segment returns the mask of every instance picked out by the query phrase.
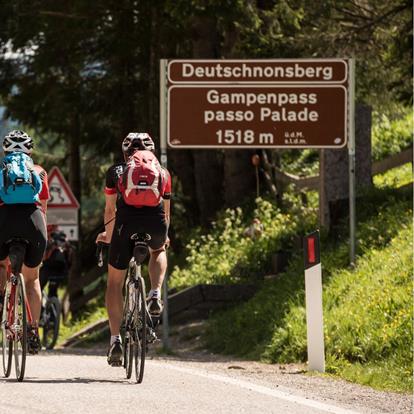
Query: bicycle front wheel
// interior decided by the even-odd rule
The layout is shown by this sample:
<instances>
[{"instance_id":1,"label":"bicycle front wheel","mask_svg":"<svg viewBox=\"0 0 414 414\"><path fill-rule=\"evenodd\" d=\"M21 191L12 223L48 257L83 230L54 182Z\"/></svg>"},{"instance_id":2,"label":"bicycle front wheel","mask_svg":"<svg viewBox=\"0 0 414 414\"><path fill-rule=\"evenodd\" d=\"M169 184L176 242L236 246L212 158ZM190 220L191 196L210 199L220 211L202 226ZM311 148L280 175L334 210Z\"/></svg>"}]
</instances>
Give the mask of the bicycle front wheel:
<instances>
[{"instance_id":1,"label":"bicycle front wheel","mask_svg":"<svg viewBox=\"0 0 414 414\"><path fill-rule=\"evenodd\" d=\"M9 282L4 297L4 302L1 318L0 342L2 349L2 353L3 373L6 378L10 376L11 370L13 350L13 341L7 336L8 332L6 328L7 324L8 309L9 305L10 291L10 286Z\"/></svg>"},{"instance_id":2,"label":"bicycle front wheel","mask_svg":"<svg viewBox=\"0 0 414 414\"><path fill-rule=\"evenodd\" d=\"M14 319L14 329L15 333L13 346L14 350L15 367L16 377L18 381L23 381L25 372L27 348L27 324L26 305L25 298L26 298L24 281L22 275L18 274L18 282L16 286L15 296Z\"/></svg>"},{"instance_id":3,"label":"bicycle front wheel","mask_svg":"<svg viewBox=\"0 0 414 414\"><path fill-rule=\"evenodd\" d=\"M59 333L60 319L60 303L58 297L50 297L47 301L45 308L45 320L43 328L43 339L42 337L43 346L48 350L53 349L57 341Z\"/></svg>"},{"instance_id":4,"label":"bicycle front wheel","mask_svg":"<svg viewBox=\"0 0 414 414\"><path fill-rule=\"evenodd\" d=\"M136 290L136 305L134 315L134 335L135 339L134 344L135 369L136 379L137 383L141 383L143 379L147 344L146 342L147 320L146 295L145 290L145 283L143 277L138 277L138 287Z\"/></svg>"}]
</instances>

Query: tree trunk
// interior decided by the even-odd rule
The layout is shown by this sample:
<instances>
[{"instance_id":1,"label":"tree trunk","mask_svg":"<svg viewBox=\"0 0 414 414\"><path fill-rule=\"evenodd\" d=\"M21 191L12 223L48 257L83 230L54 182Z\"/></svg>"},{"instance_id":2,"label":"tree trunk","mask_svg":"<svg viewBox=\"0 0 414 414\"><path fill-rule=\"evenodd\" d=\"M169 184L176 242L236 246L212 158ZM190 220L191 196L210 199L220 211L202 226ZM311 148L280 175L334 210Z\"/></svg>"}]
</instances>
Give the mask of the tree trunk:
<instances>
[{"instance_id":1,"label":"tree trunk","mask_svg":"<svg viewBox=\"0 0 414 414\"><path fill-rule=\"evenodd\" d=\"M256 189L255 168L252 164L251 157L255 151L242 149L243 150L225 150L224 157L224 178L225 190L224 195L226 205L232 207L239 205L242 200L248 196L255 195Z\"/></svg>"},{"instance_id":2,"label":"tree trunk","mask_svg":"<svg viewBox=\"0 0 414 414\"><path fill-rule=\"evenodd\" d=\"M80 146L80 119L79 114L75 114L73 118L73 132L69 139L69 184L75 196L81 205L81 161L79 144ZM70 303L74 302L76 298L79 294L73 294L77 289L78 284L81 277L81 255L80 257L81 245L80 240L82 240L81 215L81 208L78 212L79 234L79 242L78 242L73 256L73 260L68 280L69 301ZM73 310L70 306L71 312Z\"/></svg>"},{"instance_id":3,"label":"tree trunk","mask_svg":"<svg viewBox=\"0 0 414 414\"><path fill-rule=\"evenodd\" d=\"M217 212L224 204L223 195L223 186L224 178L223 161L218 151L214 150L195 150L193 153L197 203L200 216L200 222L205 225L213 218ZM200 59L216 58L218 55L219 40L217 30L216 20L207 16L199 16L194 19L193 26L193 58Z\"/></svg>"}]
</instances>

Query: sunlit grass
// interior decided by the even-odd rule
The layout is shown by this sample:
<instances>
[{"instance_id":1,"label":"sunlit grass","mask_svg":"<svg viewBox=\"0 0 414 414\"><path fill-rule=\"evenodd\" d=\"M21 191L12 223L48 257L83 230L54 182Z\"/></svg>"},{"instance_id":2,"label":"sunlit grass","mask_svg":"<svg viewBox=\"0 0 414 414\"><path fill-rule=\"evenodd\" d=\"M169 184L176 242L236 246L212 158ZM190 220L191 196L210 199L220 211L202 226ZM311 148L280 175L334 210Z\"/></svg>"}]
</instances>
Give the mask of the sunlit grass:
<instances>
[{"instance_id":1,"label":"sunlit grass","mask_svg":"<svg viewBox=\"0 0 414 414\"><path fill-rule=\"evenodd\" d=\"M373 180L374 184L377 188L397 188L408 184L413 182L413 172L412 163L407 163L402 166L392 169L382 174L375 175Z\"/></svg>"}]
</instances>

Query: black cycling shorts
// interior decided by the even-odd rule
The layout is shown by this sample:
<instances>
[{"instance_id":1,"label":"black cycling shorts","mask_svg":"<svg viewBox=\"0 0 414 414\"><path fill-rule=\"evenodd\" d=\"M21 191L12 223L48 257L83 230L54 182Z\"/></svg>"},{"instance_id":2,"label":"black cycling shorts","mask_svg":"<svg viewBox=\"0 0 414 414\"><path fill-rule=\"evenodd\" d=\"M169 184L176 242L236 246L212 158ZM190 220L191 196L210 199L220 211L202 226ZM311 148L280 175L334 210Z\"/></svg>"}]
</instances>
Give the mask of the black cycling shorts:
<instances>
[{"instance_id":1,"label":"black cycling shorts","mask_svg":"<svg viewBox=\"0 0 414 414\"><path fill-rule=\"evenodd\" d=\"M131 217L117 217L115 223L109 251L109 264L119 270L123 270L127 269L130 260L133 254L134 240L131 240L131 236L136 233L146 233L150 235L151 239L147 244L152 250L157 250L163 247L167 239L168 227L164 215L156 215L150 216L139 215Z\"/></svg>"},{"instance_id":2,"label":"black cycling shorts","mask_svg":"<svg viewBox=\"0 0 414 414\"><path fill-rule=\"evenodd\" d=\"M8 246L5 244L12 239L17 238L27 240L29 243L26 249L24 263L27 267L34 268L40 265L46 248L47 240L47 233L45 219L43 212L36 205L22 204L16 204L12 205L4 205L0 207L0 260L6 259L8 255Z\"/></svg>"}]
</instances>

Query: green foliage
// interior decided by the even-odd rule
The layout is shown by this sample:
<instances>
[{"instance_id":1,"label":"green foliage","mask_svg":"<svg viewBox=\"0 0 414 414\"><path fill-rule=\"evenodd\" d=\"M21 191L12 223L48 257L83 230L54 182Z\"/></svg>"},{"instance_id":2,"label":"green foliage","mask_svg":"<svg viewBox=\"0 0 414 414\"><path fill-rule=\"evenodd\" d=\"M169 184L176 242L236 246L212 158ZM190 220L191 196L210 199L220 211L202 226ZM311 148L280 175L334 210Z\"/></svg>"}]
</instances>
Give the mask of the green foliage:
<instances>
[{"instance_id":1,"label":"green foliage","mask_svg":"<svg viewBox=\"0 0 414 414\"><path fill-rule=\"evenodd\" d=\"M366 200L366 208L369 212L358 225L359 260L356 270L348 270L348 244L339 237L334 240L322 236L321 244L324 285L325 335L328 370L343 377L376 386L405 391L411 386L412 334L411 298L412 248L412 216L411 199L407 195L391 194L378 190ZM253 358L260 358L273 362L286 362L307 361L304 297L303 260L300 255L293 257L286 272L274 281L267 281L257 295L249 301L225 312L218 313L212 318L205 338L208 346L215 351ZM387 368L393 367L394 373L387 374Z\"/></svg>"},{"instance_id":2,"label":"green foliage","mask_svg":"<svg viewBox=\"0 0 414 414\"><path fill-rule=\"evenodd\" d=\"M107 313L106 309L104 305L103 295L95 300L89 303L82 311L82 315L77 318L70 318L64 325L63 322L60 326L60 329L58 341L58 345L63 343L69 338L87 326L100 320L107 317Z\"/></svg>"},{"instance_id":3,"label":"green foliage","mask_svg":"<svg viewBox=\"0 0 414 414\"><path fill-rule=\"evenodd\" d=\"M256 207L253 216L259 219L263 227L261 236L253 239L244 234L251 222L251 217L243 212L241 208L226 210L213 225L212 231L207 235L199 235L193 238L187 246L187 265L181 268L177 266L172 273L171 282L172 287L181 288L199 283L236 283L242 279L246 280L259 277L270 269L271 255L291 242L292 237L308 230L315 224L315 216L311 210L303 208L299 200L295 199L290 200L291 206L288 213L284 213L270 202L259 198L256 202Z\"/></svg>"},{"instance_id":4,"label":"green foliage","mask_svg":"<svg viewBox=\"0 0 414 414\"><path fill-rule=\"evenodd\" d=\"M373 177L373 181L375 186L379 188L397 188L401 186L407 185L413 181L413 172L412 163L408 163L404 165L393 169L388 171L383 174L379 174Z\"/></svg>"},{"instance_id":5,"label":"green foliage","mask_svg":"<svg viewBox=\"0 0 414 414\"><path fill-rule=\"evenodd\" d=\"M412 145L413 131L413 116L411 108L405 111L404 115L396 119L390 119L390 117L385 114L374 113L373 119L372 138L372 154L373 160L380 160L390 155L396 154Z\"/></svg>"}]
</instances>

